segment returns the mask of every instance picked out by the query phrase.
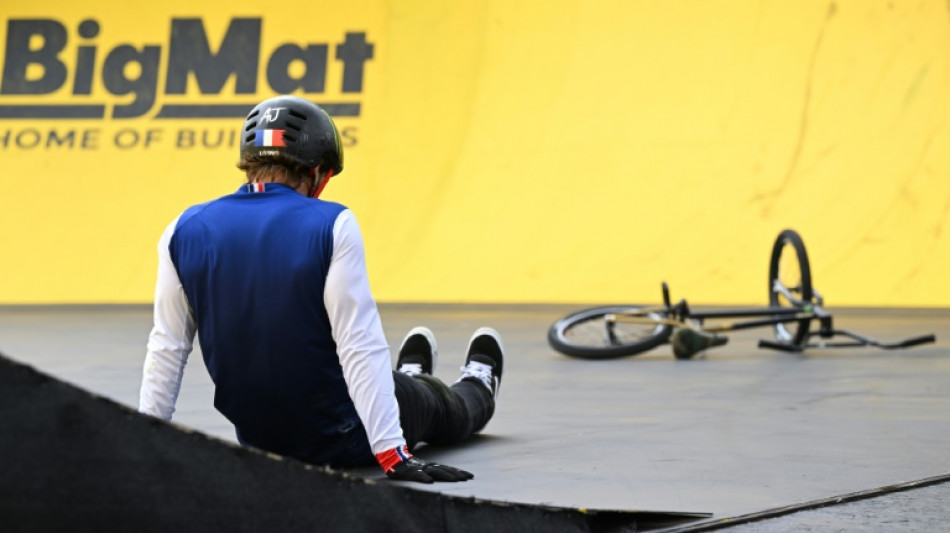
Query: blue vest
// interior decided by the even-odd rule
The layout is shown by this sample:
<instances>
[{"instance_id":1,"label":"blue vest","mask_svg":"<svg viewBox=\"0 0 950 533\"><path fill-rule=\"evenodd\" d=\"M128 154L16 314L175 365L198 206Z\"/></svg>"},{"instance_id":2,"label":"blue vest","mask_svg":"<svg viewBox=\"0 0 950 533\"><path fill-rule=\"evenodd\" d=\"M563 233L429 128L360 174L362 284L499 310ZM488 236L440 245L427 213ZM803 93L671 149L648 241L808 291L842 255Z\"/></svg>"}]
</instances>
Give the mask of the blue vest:
<instances>
[{"instance_id":1,"label":"blue vest","mask_svg":"<svg viewBox=\"0 0 950 533\"><path fill-rule=\"evenodd\" d=\"M323 299L325 282L333 250L333 226L344 205L308 198L281 184L256 185L244 185L236 193L187 209L179 219L168 248L197 323L199 344L215 390L214 405L235 427L239 441L262 449L316 463L331 462L342 465L373 460L367 438L345 384Z\"/></svg>"}]
</instances>

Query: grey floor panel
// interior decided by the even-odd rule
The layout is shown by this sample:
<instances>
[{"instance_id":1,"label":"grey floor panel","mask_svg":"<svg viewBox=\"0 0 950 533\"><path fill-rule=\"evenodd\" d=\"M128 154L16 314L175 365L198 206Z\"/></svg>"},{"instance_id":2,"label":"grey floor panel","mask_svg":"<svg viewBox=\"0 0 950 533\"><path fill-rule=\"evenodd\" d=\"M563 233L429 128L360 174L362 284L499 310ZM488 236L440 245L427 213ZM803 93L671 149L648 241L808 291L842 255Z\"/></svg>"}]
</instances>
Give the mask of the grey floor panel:
<instances>
[{"instance_id":1,"label":"grey floor panel","mask_svg":"<svg viewBox=\"0 0 950 533\"><path fill-rule=\"evenodd\" d=\"M471 470L477 477L468 483L415 488L486 499L600 509L711 512L717 517L730 517L950 472L950 335L950 312L942 310L831 309L839 326L888 340L935 332L938 343L897 351L857 348L790 354L758 349L756 343L768 330L746 331L733 335L729 344L692 361L676 361L666 346L640 356L609 361L584 361L561 356L546 346L547 325L575 306L388 305L381 306L384 327L393 348L411 326L426 325L435 331L441 348L437 376L454 381L471 331L486 324L501 331L508 354L496 416L480 436L456 449L423 449L418 454ZM131 407L136 405L146 337L151 325L151 310L143 306L82 306L74 307L0 307L0 352ZM211 407L212 387L196 351L187 368L175 422L233 442L231 426ZM359 474L379 478L375 469L357 470Z\"/></svg>"}]
</instances>

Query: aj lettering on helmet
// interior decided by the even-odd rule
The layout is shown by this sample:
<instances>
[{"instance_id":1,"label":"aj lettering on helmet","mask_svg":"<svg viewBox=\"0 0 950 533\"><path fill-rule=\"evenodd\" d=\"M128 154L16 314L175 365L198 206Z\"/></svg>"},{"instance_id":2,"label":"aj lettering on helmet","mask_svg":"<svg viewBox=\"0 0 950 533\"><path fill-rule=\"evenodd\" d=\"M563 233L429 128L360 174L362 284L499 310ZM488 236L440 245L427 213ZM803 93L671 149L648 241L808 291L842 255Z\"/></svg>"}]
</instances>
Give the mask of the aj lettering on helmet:
<instances>
[{"instance_id":1,"label":"aj lettering on helmet","mask_svg":"<svg viewBox=\"0 0 950 533\"><path fill-rule=\"evenodd\" d=\"M261 118L261 122L275 122L279 117L280 111L284 108L276 107L274 108L267 108L264 112Z\"/></svg>"},{"instance_id":2,"label":"aj lettering on helmet","mask_svg":"<svg viewBox=\"0 0 950 533\"><path fill-rule=\"evenodd\" d=\"M102 27L96 19L80 21L72 37L66 25L54 18L8 19L0 90L0 118L19 119L139 118L153 112L156 119L241 118L259 99L258 74L262 67L271 92L280 94L301 93L310 97L325 93L331 46L335 49L334 59L342 63L341 95L362 93L365 62L373 58L374 45L367 41L365 32L347 32L339 43L284 43L264 52L261 45L263 18L232 18L221 40L213 47L201 18L172 18L168 44L120 44L104 50L96 41ZM108 101L65 105L42 99L68 86L73 96L91 95L97 79L109 95L132 101L112 104ZM195 80L200 95L220 95L233 76L234 96L248 95L247 103L220 104L193 103L197 98L186 98L189 75ZM360 102L318 102L334 117L356 117L360 115ZM302 74L291 74L288 67L296 61L306 66ZM163 93L159 87L163 58L165 67ZM126 75L128 65L136 65L137 77ZM159 93L168 101L154 110ZM15 104L2 101L8 96L16 96ZM24 103L23 95L32 96L36 99Z\"/></svg>"}]
</instances>

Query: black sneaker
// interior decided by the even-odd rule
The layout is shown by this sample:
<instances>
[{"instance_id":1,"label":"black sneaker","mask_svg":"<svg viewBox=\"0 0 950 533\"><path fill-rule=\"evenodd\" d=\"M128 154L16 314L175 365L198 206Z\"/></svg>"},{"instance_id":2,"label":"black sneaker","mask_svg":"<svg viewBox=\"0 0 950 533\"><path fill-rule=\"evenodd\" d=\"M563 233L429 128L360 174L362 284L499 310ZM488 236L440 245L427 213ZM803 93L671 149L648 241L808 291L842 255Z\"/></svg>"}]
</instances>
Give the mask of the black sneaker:
<instances>
[{"instance_id":1,"label":"black sneaker","mask_svg":"<svg viewBox=\"0 0 950 533\"><path fill-rule=\"evenodd\" d=\"M718 335L689 328L678 328L674 333L670 341L676 358L681 359L687 359L691 358L696 354L709 348L726 344L728 339L727 337Z\"/></svg>"},{"instance_id":2,"label":"black sneaker","mask_svg":"<svg viewBox=\"0 0 950 533\"><path fill-rule=\"evenodd\" d=\"M477 380L488 388L493 397L497 398L503 369L503 349L500 335L493 328L483 327L475 331L469 343L466 362L465 366L461 367L462 373L458 380Z\"/></svg>"},{"instance_id":3,"label":"black sneaker","mask_svg":"<svg viewBox=\"0 0 950 533\"><path fill-rule=\"evenodd\" d=\"M432 375L437 358L437 346L435 337L431 330L422 326L411 329L403 340L399 350L396 366L397 371L411 376L420 375Z\"/></svg>"}]
</instances>

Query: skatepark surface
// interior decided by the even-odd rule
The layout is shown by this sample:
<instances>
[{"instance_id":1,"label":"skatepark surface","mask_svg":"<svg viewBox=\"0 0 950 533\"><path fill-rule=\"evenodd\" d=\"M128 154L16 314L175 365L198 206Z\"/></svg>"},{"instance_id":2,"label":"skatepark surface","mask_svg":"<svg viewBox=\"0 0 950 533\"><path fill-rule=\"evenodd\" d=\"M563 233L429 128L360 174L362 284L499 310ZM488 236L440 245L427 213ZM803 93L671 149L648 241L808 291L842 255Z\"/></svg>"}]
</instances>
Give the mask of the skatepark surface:
<instances>
[{"instance_id":1,"label":"skatepark surface","mask_svg":"<svg viewBox=\"0 0 950 533\"><path fill-rule=\"evenodd\" d=\"M495 416L481 435L454 449L420 448L418 455L472 471L476 477L467 483L424 485L389 482L374 467L351 472L380 482L481 500L600 510L699 513L693 522L668 529L684 531L727 527L732 531L930 531L950 517L944 506L950 491L950 321L950 311L939 309L831 309L837 326L888 341L934 332L938 342L903 350L886 351L870 347L816 350L795 354L759 349L756 340L772 336L767 328L730 334L730 343L687 361L675 360L668 345L639 356L605 361L588 361L561 356L546 344L546 329L557 317L584 306L385 304L379 307L385 331L394 350L410 327L423 324L435 332L440 348L435 375L449 381L456 379L470 334L479 326L490 325L502 334L506 351L505 370ZM129 407L136 408L146 339L152 323L149 306L0 306L0 352L21 363ZM187 366L174 423L235 443L231 425L212 408L213 388L196 349Z\"/></svg>"}]
</instances>

